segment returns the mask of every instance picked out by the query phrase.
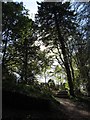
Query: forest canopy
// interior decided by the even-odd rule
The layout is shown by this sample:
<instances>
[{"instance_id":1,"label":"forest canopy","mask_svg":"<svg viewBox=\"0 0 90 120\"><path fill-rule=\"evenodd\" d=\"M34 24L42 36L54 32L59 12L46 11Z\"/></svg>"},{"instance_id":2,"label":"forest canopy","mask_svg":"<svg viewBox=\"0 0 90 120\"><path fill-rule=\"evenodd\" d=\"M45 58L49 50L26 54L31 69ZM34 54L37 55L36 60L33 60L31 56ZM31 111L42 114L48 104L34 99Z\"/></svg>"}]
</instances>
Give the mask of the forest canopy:
<instances>
[{"instance_id":1,"label":"forest canopy","mask_svg":"<svg viewBox=\"0 0 90 120\"><path fill-rule=\"evenodd\" d=\"M89 96L90 94L90 2L85 3L85 2L79 3L81 2L68 3L70 2L61 3L63 2L40 2L42 3L37 2L38 7L38 11L35 17L35 21L29 18L28 10L24 7L23 3L15 2L10 2L4 3L3 1L2 6L2 44L1 42L3 56L2 61L2 71L3 89L10 88L10 86L17 86L22 84L25 85L35 85L39 86L41 84L39 79L44 79L46 86L53 90L53 89L57 88L62 89L67 89L72 97L78 94L78 93ZM42 46L44 49L42 50Z\"/></svg>"}]
</instances>

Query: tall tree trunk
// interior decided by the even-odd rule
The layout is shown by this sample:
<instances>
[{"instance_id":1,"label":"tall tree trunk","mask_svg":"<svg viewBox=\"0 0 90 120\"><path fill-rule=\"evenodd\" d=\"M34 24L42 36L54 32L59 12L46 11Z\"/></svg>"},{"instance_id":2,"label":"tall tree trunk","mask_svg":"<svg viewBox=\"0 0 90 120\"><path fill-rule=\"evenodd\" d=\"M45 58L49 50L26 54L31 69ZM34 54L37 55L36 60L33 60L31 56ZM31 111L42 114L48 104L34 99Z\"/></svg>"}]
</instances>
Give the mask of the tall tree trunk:
<instances>
[{"instance_id":1,"label":"tall tree trunk","mask_svg":"<svg viewBox=\"0 0 90 120\"><path fill-rule=\"evenodd\" d=\"M56 13L54 10L53 14L54 12L54 17L57 31L58 33L58 37L60 41L61 48L64 60L64 65L66 70L68 82L70 90L70 95L74 97L75 96L74 93L73 84L72 80L71 73L69 65L69 62L67 56L64 42L64 38L62 37L61 33L58 22Z\"/></svg>"},{"instance_id":2,"label":"tall tree trunk","mask_svg":"<svg viewBox=\"0 0 90 120\"><path fill-rule=\"evenodd\" d=\"M25 44L25 59L24 68L25 72L24 70L25 80L26 84L27 82L27 69L28 65L27 67L28 55L28 48L27 43L28 45L28 40L26 38L24 42L25 42L24 46Z\"/></svg>"},{"instance_id":3,"label":"tall tree trunk","mask_svg":"<svg viewBox=\"0 0 90 120\"><path fill-rule=\"evenodd\" d=\"M46 82L46 73L44 77L45 79L45 84Z\"/></svg>"},{"instance_id":4,"label":"tall tree trunk","mask_svg":"<svg viewBox=\"0 0 90 120\"><path fill-rule=\"evenodd\" d=\"M44 74L45 82L46 84L46 66L45 68L44 71L45 69Z\"/></svg>"},{"instance_id":5,"label":"tall tree trunk","mask_svg":"<svg viewBox=\"0 0 90 120\"><path fill-rule=\"evenodd\" d=\"M73 81L74 83L75 78L74 74L74 70L72 64L72 60L70 60L70 66L72 75Z\"/></svg>"},{"instance_id":6,"label":"tall tree trunk","mask_svg":"<svg viewBox=\"0 0 90 120\"><path fill-rule=\"evenodd\" d=\"M7 41L8 41L6 37L5 44L3 52L2 65L2 69L4 69L5 62L5 58L7 46Z\"/></svg>"}]
</instances>

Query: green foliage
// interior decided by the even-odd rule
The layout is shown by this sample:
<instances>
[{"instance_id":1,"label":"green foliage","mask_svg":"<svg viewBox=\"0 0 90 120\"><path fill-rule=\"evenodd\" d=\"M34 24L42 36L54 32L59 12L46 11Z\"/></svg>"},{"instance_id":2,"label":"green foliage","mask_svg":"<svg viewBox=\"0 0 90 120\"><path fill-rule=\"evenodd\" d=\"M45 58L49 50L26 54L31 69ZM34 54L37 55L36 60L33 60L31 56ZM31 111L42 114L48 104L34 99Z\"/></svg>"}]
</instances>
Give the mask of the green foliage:
<instances>
[{"instance_id":1,"label":"green foliage","mask_svg":"<svg viewBox=\"0 0 90 120\"><path fill-rule=\"evenodd\" d=\"M76 41L76 45L74 45L75 51L75 59L76 63L75 63L77 66L77 73L75 70L76 82L77 89L80 89L82 92L81 87L85 87L84 88L87 93L86 86L89 85L90 81L89 82L90 78L90 74L89 76L90 70L90 61L89 63L90 55L88 53L89 49L88 49L90 38L89 40L90 35L89 32L90 34L90 29L88 29L90 25L89 24L90 18L89 9L90 3L88 3L90 2L86 3L82 2L84 3L74 3L75 7L75 10L77 13L76 19L78 23L78 26L77 31L79 32L78 37L77 35L75 39ZM79 9L80 7L80 11ZM82 24L83 23L85 24ZM89 87L90 89L90 86Z\"/></svg>"},{"instance_id":2,"label":"green foliage","mask_svg":"<svg viewBox=\"0 0 90 120\"><path fill-rule=\"evenodd\" d=\"M48 59L44 60L46 57L43 52L39 52L40 50L40 49L39 45L35 45L35 41L37 40L37 37L35 32L36 26L34 22L28 17L28 10L26 10L22 3L15 2L13 3L3 3L3 11L2 9L3 17L3 31L2 29L3 39L3 73L4 75L4 67L5 69L7 68L9 72L14 72L18 73L21 77L21 80L28 83L29 82L30 84L30 80L34 79L36 74L39 74L41 71L41 67L42 69L43 65L48 63Z\"/></svg>"},{"instance_id":3,"label":"green foliage","mask_svg":"<svg viewBox=\"0 0 90 120\"><path fill-rule=\"evenodd\" d=\"M15 88L16 80L17 80L16 76L12 73L12 74L7 72L6 70L5 73L3 77L2 78L2 88L7 90L11 90Z\"/></svg>"},{"instance_id":4,"label":"green foliage","mask_svg":"<svg viewBox=\"0 0 90 120\"><path fill-rule=\"evenodd\" d=\"M71 66L72 62L71 61L72 59L70 50L71 50L71 45L72 38L71 40L69 39L70 37L73 38L73 36L76 31L76 23L71 21L74 21L75 15L74 10L73 12L70 8L70 3L66 3L62 4L62 2L58 3L45 3L41 2L43 3L38 3L38 14L36 16L36 23L41 25L38 31L39 31L40 39L38 40L42 40L45 45L45 46L49 46L47 48L54 53L55 57L58 61L60 65L64 68L67 75L68 82L70 89L71 94L74 94L73 89L72 75L71 70L73 70L73 67ZM68 46L68 42L69 44L70 46Z\"/></svg>"},{"instance_id":5,"label":"green foliage","mask_svg":"<svg viewBox=\"0 0 90 120\"><path fill-rule=\"evenodd\" d=\"M70 7L70 3L66 3L62 4L61 2L59 3L38 3L38 14L36 14L36 20L35 22L31 20L28 16L28 12L23 5L23 3L14 2L8 3L10 2L6 3L2 3L2 19L3 17L2 26L2 34L3 58L2 62L3 70L3 88L9 90L15 90L19 92L21 92L25 94L39 96L49 96L53 93L49 90L51 89L55 89L55 84L53 80L49 81L49 86L47 85L42 85L42 86L37 83L35 79L36 75L39 75L44 76L46 82L48 75L49 77L53 77L59 82L66 82L62 89L72 89L73 91L73 83L74 85L74 89L76 93L80 95L79 92L88 93L89 96L90 94L90 54L89 56L90 47L89 49L90 43L90 34L89 36L90 31L89 26L90 16L88 11L90 4L90 3L77 3L81 8L79 11L77 6L77 9L76 7L74 12ZM17 77L13 74L17 72L19 76L20 74L21 83L17 83ZM36 44L36 42L43 44L45 48L42 52L40 49L40 44ZM51 70L54 62L57 60L59 65L54 66L53 71ZM84 24L82 24L83 19L84 20ZM75 12L76 12L79 13L75 15ZM68 82L64 81L68 79ZM84 8L83 10L81 4ZM83 15L80 13L83 12ZM74 9L73 5L72 8ZM66 77L67 74L67 79Z\"/></svg>"},{"instance_id":6,"label":"green foliage","mask_svg":"<svg viewBox=\"0 0 90 120\"><path fill-rule=\"evenodd\" d=\"M50 79L49 79L48 83L50 88L54 90L55 89L55 85L54 80Z\"/></svg>"}]
</instances>

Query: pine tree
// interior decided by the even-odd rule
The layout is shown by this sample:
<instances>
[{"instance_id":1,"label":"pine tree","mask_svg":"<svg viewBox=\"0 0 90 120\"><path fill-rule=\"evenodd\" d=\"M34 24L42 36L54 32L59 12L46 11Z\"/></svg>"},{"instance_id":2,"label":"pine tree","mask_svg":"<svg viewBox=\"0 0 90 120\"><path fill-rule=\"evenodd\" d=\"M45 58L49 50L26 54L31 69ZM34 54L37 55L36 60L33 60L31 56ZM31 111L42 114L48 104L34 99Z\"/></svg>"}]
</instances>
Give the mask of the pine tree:
<instances>
[{"instance_id":1,"label":"pine tree","mask_svg":"<svg viewBox=\"0 0 90 120\"><path fill-rule=\"evenodd\" d=\"M74 12L72 11L70 11L69 3L64 3L63 5L60 1L60 3L51 3L47 2L45 3L41 2L43 3L38 3L39 7L38 8L38 14L36 16L36 21L39 25L40 26L39 33L41 37L42 40L45 44L50 46L50 44L54 46L55 48L55 44L57 47L57 43L59 45L59 49L61 49L62 53L61 53L63 56L64 65L67 75L68 82L70 89L70 93L73 97L74 96L73 83L72 77L70 69L70 65L67 52L66 45L66 41L67 35L68 33L68 36L73 33L72 32L75 28L75 27L71 21L71 20L74 16ZM70 32L72 33L69 34L69 32Z\"/></svg>"}]
</instances>

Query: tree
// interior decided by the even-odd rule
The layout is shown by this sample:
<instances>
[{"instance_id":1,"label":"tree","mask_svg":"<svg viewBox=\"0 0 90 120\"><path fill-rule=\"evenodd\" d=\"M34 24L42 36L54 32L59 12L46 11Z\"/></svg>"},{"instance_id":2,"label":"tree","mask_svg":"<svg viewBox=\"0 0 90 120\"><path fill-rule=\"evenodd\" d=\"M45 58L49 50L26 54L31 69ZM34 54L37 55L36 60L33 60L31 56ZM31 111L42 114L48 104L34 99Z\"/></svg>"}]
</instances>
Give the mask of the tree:
<instances>
[{"instance_id":1,"label":"tree","mask_svg":"<svg viewBox=\"0 0 90 120\"><path fill-rule=\"evenodd\" d=\"M38 75L42 77L42 80L44 78L46 84L46 82L48 77L50 77L49 74L49 72L53 63L52 56L49 54L47 49L46 49L42 51L39 51L38 58L39 58L40 68L40 73Z\"/></svg>"},{"instance_id":2,"label":"tree","mask_svg":"<svg viewBox=\"0 0 90 120\"><path fill-rule=\"evenodd\" d=\"M3 18L2 24L2 28L3 42L4 49L3 50L3 56L2 65L5 65L4 60L5 62L6 52L6 51L8 44L13 43L13 41L19 37L19 33L22 28L24 27L22 23L20 25L20 20L23 19L24 19L24 14L27 14L27 11L23 11L26 9L24 8L22 3L18 4L20 3L15 3L11 2L13 3L2 3L2 20ZM18 28L17 26L18 24Z\"/></svg>"},{"instance_id":3,"label":"tree","mask_svg":"<svg viewBox=\"0 0 90 120\"><path fill-rule=\"evenodd\" d=\"M47 66L48 63L49 65L49 61L47 57L46 56L42 56L44 55L44 51L40 51L40 45L36 44L37 40L36 29L37 26L36 25L28 16L28 10L27 10L24 8L22 3L17 3L18 2L14 3L3 3L3 48L4 46L3 53L3 73L7 72L12 73L14 72L21 76L21 82L30 84L33 80L34 81L36 75L41 73L41 69L43 69L43 66ZM11 11L8 11L9 10Z\"/></svg>"},{"instance_id":4,"label":"tree","mask_svg":"<svg viewBox=\"0 0 90 120\"><path fill-rule=\"evenodd\" d=\"M54 80L50 79L48 81L49 86L51 89L55 89L55 85Z\"/></svg>"},{"instance_id":5,"label":"tree","mask_svg":"<svg viewBox=\"0 0 90 120\"><path fill-rule=\"evenodd\" d=\"M88 85L88 89L87 90L89 94L90 85L89 82L90 84L89 78L90 80L90 74L89 76L90 70L90 61L89 48L90 34L89 36L90 30L89 28L90 24L89 25L90 17L90 12L89 14L90 8L89 9L90 5L90 2L84 3L86 2L79 3L75 2L74 4L73 2L73 7L77 13L76 20L78 24L77 31L79 32L78 36L75 37L78 37L74 40L76 40L76 44L74 46L75 50L74 48L75 54L75 59L79 73L78 78L80 79L77 81L81 84L78 84L84 86L82 87L87 87Z\"/></svg>"},{"instance_id":6,"label":"tree","mask_svg":"<svg viewBox=\"0 0 90 120\"><path fill-rule=\"evenodd\" d=\"M45 3L41 2L43 3L38 3L39 7L38 8L38 14L36 16L36 22L39 24L40 28L39 33L40 31L39 35L40 33L41 38L46 45L46 46L48 45L52 47L53 48L55 48L58 44L59 48L59 51L61 48L61 53L59 53L63 55L64 66L67 74L68 83L70 88L70 93L73 97L74 96L73 85L71 73L70 69L69 60L67 54L65 40L66 42L66 37L68 40L68 38L72 32L73 30L74 28L75 30L75 26L71 21L71 20L74 15L73 11L70 11L69 8L69 3L63 3L65 4L59 3ZM69 31L71 31L71 32L69 35ZM65 34L65 37L62 36ZM70 25L69 23L70 21Z\"/></svg>"},{"instance_id":7,"label":"tree","mask_svg":"<svg viewBox=\"0 0 90 120\"><path fill-rule=\"evenodd\" d=\"M34 79L35 75L35 73L39 71L39 68L37 64L38 61L36 56L40 48L38 48L40 47L35 45L35 42L37 38L34 31L35 31L35 27L36 27L34 23L30 18L29 20L28 14L28 10L27 10L23 7L23 3L18 3L13 2L15 3L4 3L2 4L3 8L2 15L3 13L3 24L2 30L3 42L3 58L2 63L3 69L3 73L7 72L7 71L11 73L14 72L15 72L21 76L22 80L23 81L27 83L27 77L29 80L31 76L31 79ZM35 58L35 62L34 60Z\"/></svg>"}]
</instances>

